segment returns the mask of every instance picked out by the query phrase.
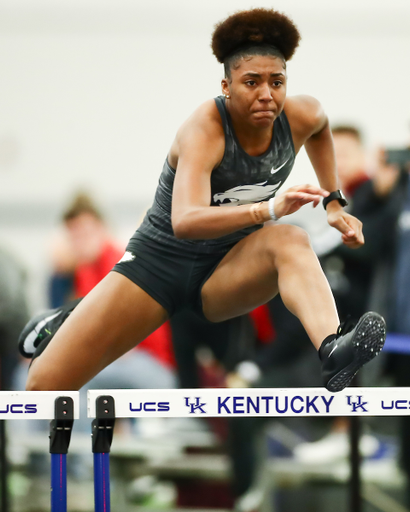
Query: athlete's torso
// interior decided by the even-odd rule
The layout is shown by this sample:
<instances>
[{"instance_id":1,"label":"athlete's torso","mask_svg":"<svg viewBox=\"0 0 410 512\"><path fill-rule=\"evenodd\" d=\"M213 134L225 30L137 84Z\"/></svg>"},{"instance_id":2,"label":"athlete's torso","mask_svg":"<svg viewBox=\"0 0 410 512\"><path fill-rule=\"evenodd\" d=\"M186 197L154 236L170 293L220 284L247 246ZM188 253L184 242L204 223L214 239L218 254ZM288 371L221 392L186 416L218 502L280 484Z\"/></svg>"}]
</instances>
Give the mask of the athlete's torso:
<instances>
[{"instance_id":1,"label":"athlete's torso","mask_svg":"<svg viewBox=\"0 0 410 512\"><path fill-rule=\"evenodd\" d=\"M221 162L211 173L211 187L210 206L219 206L226 207L263 201L272 197L284 182L292 170L295 159L295 152L289 123L283 111L275 121L271 143L266 152L258 156L251 156L244 151L236 137L229 114L226 109L224 97L216 97L215 101L220 114L225 135L225 152ZM177 247L187 247L194 248L201 252L210 252L232 245L247 235L260 228L260 226L252 226L215 239L199 240L182 240L175 238L172 228L171 215L172 194L175 172L166 159L159 181L153 205L148 211L139 230L154 239L160 239L167 243Z\"/></svg>"}]
</instances>

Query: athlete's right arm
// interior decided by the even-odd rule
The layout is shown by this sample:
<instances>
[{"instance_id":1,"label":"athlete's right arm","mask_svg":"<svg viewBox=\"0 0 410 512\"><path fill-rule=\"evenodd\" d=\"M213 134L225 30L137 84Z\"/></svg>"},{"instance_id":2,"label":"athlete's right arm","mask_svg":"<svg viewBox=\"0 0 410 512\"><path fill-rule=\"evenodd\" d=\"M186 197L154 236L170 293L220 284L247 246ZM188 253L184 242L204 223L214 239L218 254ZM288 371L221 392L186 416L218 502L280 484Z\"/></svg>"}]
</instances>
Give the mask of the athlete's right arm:
<instances>
[{"instance_id":1,"label":"athlete's right arm","mask_svg":"<svg viewBox=\"0 0 410 512\"><path fill-rule=\"evenodd\" d=\"M211 100L200 107L184 124L179 131L170 152L169 159L171 166L176 167L172 201L172 224L175 236L182 239L212 239L231 233L254 224L253 218L250 212L250 205L231 207L210 206L211 200L211 187L210 180L212 171L222 160L225 147L225 142L223 129L215 102Z\"/></svg>"}]
</instances>

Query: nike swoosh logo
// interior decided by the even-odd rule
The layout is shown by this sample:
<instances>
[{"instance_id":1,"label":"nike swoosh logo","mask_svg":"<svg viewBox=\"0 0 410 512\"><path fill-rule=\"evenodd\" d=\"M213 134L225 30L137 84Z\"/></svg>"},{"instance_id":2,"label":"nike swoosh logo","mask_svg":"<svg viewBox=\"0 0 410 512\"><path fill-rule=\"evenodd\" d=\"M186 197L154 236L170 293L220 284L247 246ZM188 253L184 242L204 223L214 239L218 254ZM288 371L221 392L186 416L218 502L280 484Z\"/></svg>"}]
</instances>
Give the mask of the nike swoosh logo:
<instances>
[{"instance_id":1,"label":"nike swoosh logo","mask_svg":"<svg viewBox=\"0 0 410 512\"><path fill-rule=\"evenodd\" d=\"M273 167L270 172L272 173L270 174L273 174L277 172L285 166L289 159L285 161L282 165L275 169Z\"/></svg>"},{"instance_id":2,"label":"nike swoosh logo","mask_svg":"<svg viewBox=\"0 0 410 512\"><path fill-rule=\"evenodd\" d=\"M23 345L25 351L29 353L34 352L35 348L34 343L37 339L40 331L47 323L55 318L63 312L61 310L51 315L40 321L33 329L26 338Z\"/></svg>"},{"instance_id":3,"label":"nike swoosh logo","mask_svg":"<svg viewBox=\"0 0 410 512\"><path fill-rule=\"evenodd\" d=\"M336 345L329 354L330 355L328 356L329 358L338 347L338 345Z\"/></svg>"}]
</instances>

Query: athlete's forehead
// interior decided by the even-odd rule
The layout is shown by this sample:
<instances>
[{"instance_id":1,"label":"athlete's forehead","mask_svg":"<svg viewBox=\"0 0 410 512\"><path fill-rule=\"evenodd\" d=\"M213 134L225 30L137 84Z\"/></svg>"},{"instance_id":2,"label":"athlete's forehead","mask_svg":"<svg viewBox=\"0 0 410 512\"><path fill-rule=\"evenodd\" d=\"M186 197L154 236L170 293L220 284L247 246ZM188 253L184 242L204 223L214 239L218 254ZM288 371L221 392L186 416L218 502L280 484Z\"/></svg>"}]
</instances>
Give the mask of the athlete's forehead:
<instances>
[{"instance_id":1,"label":"athlete's forehead","mask_svg":"<svg viewBox=\"0 0 410 512\"><path fill-rule=\"evenodd\" d=\"M252 76L260 75L279 76L286 77L286 69L283 60L274 56L252 56L240 59L235 67L232 71L236 76L243 76L247 75Z\"/></svg>"}]
</instances>

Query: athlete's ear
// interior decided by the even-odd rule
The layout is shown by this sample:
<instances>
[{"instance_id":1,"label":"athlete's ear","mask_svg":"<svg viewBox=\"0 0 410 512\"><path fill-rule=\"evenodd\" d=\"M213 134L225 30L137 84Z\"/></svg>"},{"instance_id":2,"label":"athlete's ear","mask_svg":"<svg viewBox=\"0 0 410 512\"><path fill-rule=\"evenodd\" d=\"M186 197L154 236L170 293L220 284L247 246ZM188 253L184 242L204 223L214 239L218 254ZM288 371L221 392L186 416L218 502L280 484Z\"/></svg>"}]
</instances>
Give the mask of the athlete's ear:
<instances>
[{"instance_id":1,"label":"athlete's ear","mask_svg":"<svg viewBox=\"0 0 410 512\"><path fill-rule=\"evenodd\" d=\"M230 93L228 79L224 78L223 80L222 78L221 84L222 92L225 97L228 98L230 97Z\"/></svg>"}]
</instances>

